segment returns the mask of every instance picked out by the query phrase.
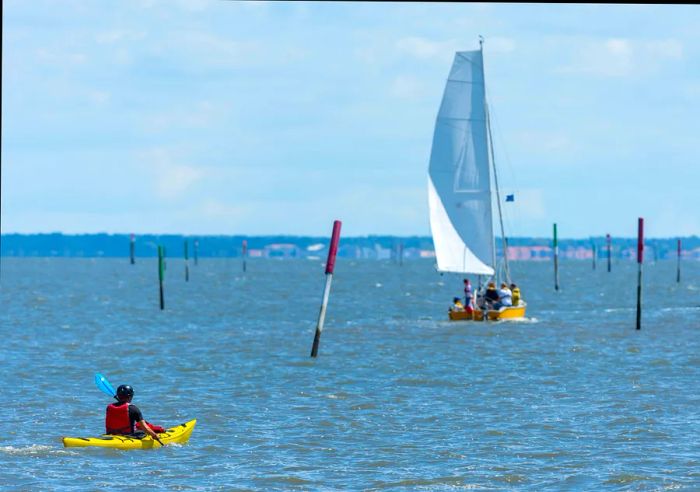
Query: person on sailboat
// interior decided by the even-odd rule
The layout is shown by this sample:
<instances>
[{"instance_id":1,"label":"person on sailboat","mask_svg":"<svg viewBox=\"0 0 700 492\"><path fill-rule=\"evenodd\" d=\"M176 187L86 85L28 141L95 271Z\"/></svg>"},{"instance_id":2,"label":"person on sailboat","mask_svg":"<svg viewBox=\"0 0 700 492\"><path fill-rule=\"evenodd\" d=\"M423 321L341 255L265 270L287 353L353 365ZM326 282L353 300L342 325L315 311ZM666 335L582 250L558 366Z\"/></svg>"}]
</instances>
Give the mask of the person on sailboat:
<instances>
[{"instance_id":1,"label":"person on sailboat","mask_svg":"<svg viewBox=\"0 0 700 492\"><path fill-rule=\"evenodd\" d=\"M512 305L514 306L518 306L520 305L521 295L520 290L517 286L516 284L512 283L510 285L510 289L512 293Z\"/></svg>"},{"instance_id":2,"label":"person on sailboat","mask_svg":"<svg viewBox=\"0 0 700 492\"><path fill-rule=\"evenodd\" d=\"M464 301L465 311L472 312L474 308L474 299L472 287L470 283L469 279L464 279Z\"/></svg>"},{"instance_id":3,"label":"person on sailboat","mask_svg":"<svg viewBox=\"0 0 700 492\"><path fill-rule=\"evenodd\" d=\"M495 282L489 282L484 296L485 306L488 309L494 309L499 300L499 296L495 286Z\"/></svg>"},{"instance_id":4,"label":"person on sailboat","mask_svg":"<svg viewBox=\"0 0 700 492\"><path fill-rule=\"evenodd\" d=\"M500 288L498 291L498 295L499 299L495 306L496 309L499 309L503 307L510 307L513 305L512 298L512 291L509 289L507 284L504 282L502 282Z\"/></svg>"},{"instance_id":5,"label":"person on sailboat","mask_svg":"<svg viewBox=\"0 0 700 492\"><path fill-rule=\"evenodd\" d=\"M453 304L450 308L449 311L461 312L465 311L465 308L461 301L462 300L458 297L454 297L453 300Z\"/></svg>"}]
</instances>

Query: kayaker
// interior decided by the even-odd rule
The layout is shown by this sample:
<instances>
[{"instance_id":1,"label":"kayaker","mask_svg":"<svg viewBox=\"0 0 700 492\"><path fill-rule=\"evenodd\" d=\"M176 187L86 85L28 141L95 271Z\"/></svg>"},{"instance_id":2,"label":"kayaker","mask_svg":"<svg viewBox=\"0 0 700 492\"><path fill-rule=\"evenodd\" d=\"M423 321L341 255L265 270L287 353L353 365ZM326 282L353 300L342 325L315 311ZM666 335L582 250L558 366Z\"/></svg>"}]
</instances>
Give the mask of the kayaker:
<instances>
[{"instance_id":1,"label":"kayaker","mask_svg":"<svg viewBox=\"0 0 700 492\"><path fill-rule=\"evenodd\" d=\"M128 385L121 385L117 388L116 397L119 402L108 405L106 409L106 416L105 420L106 434L121 435L128 435L136 437L143 437L144 433L148 435L158 442L163 445L152 427L161 430L162 428L158 426L152 426L145 421L139 408L135 405L131 403L134 395L134 391L132 387Z\"/></svg>"}]
</instances>

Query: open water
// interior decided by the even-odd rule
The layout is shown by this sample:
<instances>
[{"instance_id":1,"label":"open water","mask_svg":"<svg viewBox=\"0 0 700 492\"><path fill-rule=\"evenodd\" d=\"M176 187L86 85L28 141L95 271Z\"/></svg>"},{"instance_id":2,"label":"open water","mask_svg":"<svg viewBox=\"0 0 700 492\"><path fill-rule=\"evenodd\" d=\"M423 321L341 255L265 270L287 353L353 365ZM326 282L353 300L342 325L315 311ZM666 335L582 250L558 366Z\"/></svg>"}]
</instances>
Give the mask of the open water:
<instances>
[{"instance_id":1,"label":"open water","mask_svg":"<svg viewBox=\"0 0 700 492\"><path fill-rule=\"evenodd\" d=\"M168 259L166 275L166 311L159 311L156 259L139 259L133 267L124 259L2 259L0 276L0 354L2 401L0 444L0 488L4 490L582 490L700 490L700 263L685 262L682 283L676 285L674 261L645 265L643 330L635 331L636 263L616 263L609 274L602 262L594 272L588 262L561 263L561 292L554 293L551 263L515 263L511 267L529 305L527 322L457 323L445 321L450 298L461 293L461 278L436 274L432 261L385 262L338 260L318 360L308 358L325 280L320 260L250 261L243 275L240 260L201 259L186 284L182 260ZM61 437L99 435L109 399L93 385L94 372L102 372L115 385L129 383L136 389L135 401L149 421L167 426L198 418L190 444L147 451L62 448Z\"/></svg>"}]
</instances>

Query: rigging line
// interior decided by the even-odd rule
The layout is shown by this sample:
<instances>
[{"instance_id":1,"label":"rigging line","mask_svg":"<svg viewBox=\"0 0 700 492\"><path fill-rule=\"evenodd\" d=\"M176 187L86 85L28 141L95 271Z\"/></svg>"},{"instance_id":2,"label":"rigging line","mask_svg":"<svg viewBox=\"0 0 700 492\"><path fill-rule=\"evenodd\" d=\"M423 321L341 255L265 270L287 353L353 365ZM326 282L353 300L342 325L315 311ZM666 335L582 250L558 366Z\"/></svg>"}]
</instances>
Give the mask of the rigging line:
<instances>
[{"instance_id":1,"label":"rigging line","mask_svg":"<svg viewBox=\"0 0 700 492\"><path fill-rule=\"evenodd\" d=\"M521 191L517 182L517 178L514 172L505 141L503 137L503 133L500 127L497 115L494 107L490 103L489 105L490 113L494 122L498 136L499 144L499 148L503 149L506 166L508 170L510 179L514 185L512 188L515 194L520 194ZM514 217L510 217L506 208L506 220L508 224L508 228L512 233L511 237L517 236L521 231L516 232L517 228L513 226L513 223L520 223L518 211L518 207L514 207Z\"/></svg>"}]
</instances>

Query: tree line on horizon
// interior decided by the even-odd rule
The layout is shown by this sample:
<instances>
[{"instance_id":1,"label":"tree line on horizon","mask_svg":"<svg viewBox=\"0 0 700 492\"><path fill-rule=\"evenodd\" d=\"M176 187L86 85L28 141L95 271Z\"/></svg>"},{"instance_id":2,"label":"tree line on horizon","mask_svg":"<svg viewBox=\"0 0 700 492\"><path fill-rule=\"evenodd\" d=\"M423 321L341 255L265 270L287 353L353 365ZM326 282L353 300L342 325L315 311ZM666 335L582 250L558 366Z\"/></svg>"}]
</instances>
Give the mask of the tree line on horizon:
<instances>
[{"instance_id":1,"label":"tree line on horizon","mask_svg":"<svg viewBox=\"0 0 700 492\"><path fill-rule=\"evenodd\" d=\"M306 252L310 246L312 252L327 248L329 237L311 236L273 235L265 236L219 235L141 234L135 236L135 256L140 257L157 257L157 245L165 246L172 258L181 256L185 239L189 241L191 257L194 251L194 242L198 241L197 254L201 257L241 257L242 245L245 239L249 251L268 248L272 245L290 245ZM73 234L51 233L23 234L12 233L0 235L0 256L129 257L130 234ZM357 248L379 249L395 251L433 251L432 237L428 236L367 235L352 237L341 237L339 256L354 256ZM590 249L595 244L599 258L606 255L606 238L601 236L584 239L558 239L560 251L575 248ZM677 238L651 238L644 242L651 249L655 257L659 259L676 256ZM552 246L552 238L524 237L507 238L508 246ZM618 238L612 237L612 255L619 258L625 250L636 247L636 238ZM681 237L683 250L694 250L700 247L700 236ZM501 253L501 241L496 241L497 249Z\"/></svg>"}]
</instances>

